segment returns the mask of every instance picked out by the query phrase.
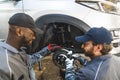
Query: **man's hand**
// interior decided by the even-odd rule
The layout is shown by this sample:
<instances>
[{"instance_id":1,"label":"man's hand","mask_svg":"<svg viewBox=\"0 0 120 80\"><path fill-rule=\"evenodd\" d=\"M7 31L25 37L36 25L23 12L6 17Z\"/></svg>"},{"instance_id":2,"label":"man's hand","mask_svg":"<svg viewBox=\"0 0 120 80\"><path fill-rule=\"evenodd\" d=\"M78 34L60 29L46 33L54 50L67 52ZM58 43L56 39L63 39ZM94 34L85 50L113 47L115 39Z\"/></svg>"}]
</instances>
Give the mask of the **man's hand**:
<instances>
[{"instance_id":1,"label":"man's hand","mask_svg":"<svg viewBox=\"0 0 120 80\"><path fill-rule=\"evenodd\" d=\"M89 61L85 58L81 56L76 57L78 58L74 58L77 59L80 63L81 65L86 66L88 62Z\"/></svg>"},{"instance_id":2,"label":"man's hand","mask_svg":"<svg viewBox=\"0 0 120 80\"><path fill-rule=\"evenodd\" d=\"M36 54L39 54L44 57L50 54L52 50L53 51L57 49L61 49L63 47L59 46L55 45L57 44L49 44L49 45L40 50L41 51L36 52Z\"/></svg>"},{"instance_id":3,"label":"man's hand","mask_svg":"<svg viewBox=\"0 0 120 80\"><path fill-rule=\"evenodd\" d=\"M68 58L65 54L62 54L60 55L66 58L65 61L66 69L70 69L74 68L73 64L74 66L73 62L74 64L74 59L72 58L73 59Z\"/></svg>"},{"instance_id":4,"label":"man's hand","mask_svg":"<svg viewBox=\"0 0 120 80\"><path fill-rule=\"evenodd\" d=\"M61 49L62 47L55 44L49 44L48 46L48 50L53 51L55 51L57 49Z\"/></svg>"},{"instance_id":5,"label":"man's hand","mask_svg":"<svg viewBox=\"0 0 120 80\"><path fill-rule=\"evenodd\" d=\"M70 59L68 57L65 61L66 67L66 69L70 69L74 68L73 64L74 66L73 62L74 64L74 59Z\"/></svg>"}]
</instances>

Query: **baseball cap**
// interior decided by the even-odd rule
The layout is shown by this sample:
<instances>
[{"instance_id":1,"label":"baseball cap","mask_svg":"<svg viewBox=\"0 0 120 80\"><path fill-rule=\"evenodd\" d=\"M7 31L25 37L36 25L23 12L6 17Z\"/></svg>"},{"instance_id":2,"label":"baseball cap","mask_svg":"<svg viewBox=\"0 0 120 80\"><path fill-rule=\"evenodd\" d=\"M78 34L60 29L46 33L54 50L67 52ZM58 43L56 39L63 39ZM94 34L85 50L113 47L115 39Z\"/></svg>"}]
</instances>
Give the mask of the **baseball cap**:
<instances>
[{"instance_id":1,"label":"baseball cap","mask_svg":"<svg viewBox=\"0 0 120 80\"><path fill-rule=\"evenodd\" d=\"M8 22L10 25L14 25L22 27L29 28L34 32L36 33L43 34L43 31L41 29L37 28L34 21L32 17L27 14L23 13L17 13L15 14L11 17L10 18Z\"/></svg>"},{"instance_id":2,"label":"baseball cap","mask_svg":"<svg viewBox=\"0 0 120 80\"><path fill-rule=\"evenodd\" d=\"M113 35L109 32L111 31L109 31L103 27L98 28L94 27L95 28L91 28L88 32L87 31L84 35L75 37L75 39L77 42L81 42L81 43L89 41L92 41L98 44L104 44L102 43L110 44L113 39L112 36Z\"/></svg>"}]
</instances>

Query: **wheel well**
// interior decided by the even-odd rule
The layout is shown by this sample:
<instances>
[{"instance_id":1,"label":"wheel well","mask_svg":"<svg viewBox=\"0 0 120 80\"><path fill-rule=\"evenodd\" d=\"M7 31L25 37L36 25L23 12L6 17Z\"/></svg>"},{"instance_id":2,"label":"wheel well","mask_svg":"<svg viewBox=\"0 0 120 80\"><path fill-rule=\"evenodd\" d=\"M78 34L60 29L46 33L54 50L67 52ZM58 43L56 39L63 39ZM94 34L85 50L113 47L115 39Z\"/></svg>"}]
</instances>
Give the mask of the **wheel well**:
<instances>
[{"instance_id":1,"label":"wheel well","mask_svg":"<svg viewBox=\"0 0 120 80\"><path fill-rule=\"evenodd\" d=\"M90 26L86 24L86 23L81 20L67 15L59 14L50 14L46 15L39 17L36 21L37 26L42 29L44 29L43 25L44 26L46 24L58 22L59 24L59 22L66 23L76 26L76 27L84 32L87 32L85 31L89 30Z\"/></svg>"},{"instance_id":2,"label":"wheel well","mask_svg":"<svg viewBox=\"0 0 120 80\"><path fill-rule=\"evenodd\" d=\"M36 23L37 27L38 27L44 31L43 38L40 40L39 45L40 46L39 49L41 46L45 46L49 43L53 43L64 46L65 47L70 47L68 48L75 47L76 49L78 48L79 50L80 45L76 42L74 38L76 37L74 36L83 35L84 33L84 32L88 31L90 28L87 24L80 20L72 17L70 16L59 14L48 14L50 15L46 15L42 16L36 20Z\"/></svg>"}]
</instances>

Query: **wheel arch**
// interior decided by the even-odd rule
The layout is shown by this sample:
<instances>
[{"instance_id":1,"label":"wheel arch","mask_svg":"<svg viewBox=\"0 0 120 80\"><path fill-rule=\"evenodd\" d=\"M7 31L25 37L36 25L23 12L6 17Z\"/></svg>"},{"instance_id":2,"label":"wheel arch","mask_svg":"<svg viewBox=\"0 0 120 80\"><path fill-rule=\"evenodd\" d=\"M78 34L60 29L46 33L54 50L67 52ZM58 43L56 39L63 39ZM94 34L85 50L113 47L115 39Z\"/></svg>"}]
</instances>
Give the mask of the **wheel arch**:
<instances>
[{"instance_id":1,"label":"wheel arch","mask_svg":"<svg viewBox=\"0 0 120 80\"><path fill-rule=\"evenodd\" d=\"M70 24L75 26L84 32L88 31L90 28L90 26L81 20L73 17L71 16L66 15L62 14L46 14L48 15L44 15L40 17L36 20L36 23L39 28L41 28L45 25L44 24L54 23L57 22L61 22Z\"/></svg>"}]
</instances>

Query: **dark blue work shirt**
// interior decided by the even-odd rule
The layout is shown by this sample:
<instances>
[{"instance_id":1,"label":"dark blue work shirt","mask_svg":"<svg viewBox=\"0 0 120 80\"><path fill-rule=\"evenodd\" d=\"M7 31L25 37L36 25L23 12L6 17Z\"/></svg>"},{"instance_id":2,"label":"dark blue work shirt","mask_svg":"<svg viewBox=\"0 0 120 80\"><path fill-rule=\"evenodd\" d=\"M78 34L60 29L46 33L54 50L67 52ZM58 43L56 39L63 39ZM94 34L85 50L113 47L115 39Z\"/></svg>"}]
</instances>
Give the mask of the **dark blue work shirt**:
<instances>
[{"instance_id":1,"label":"dark blue work shirt","mask_svg":"<svg viewBox=\"0 0 120 80\"><path fill-rule=\"evenodd\" d=\"M117 57L110 54L107 55L102 56L98 57L97 57L91 61L90 62L89 61L87 65L76 72L75 72L72 70L67 70L66 73L66 80L120 80L120 71L116 69L119 67L120 67L120 59ZM68 75L72 74L71 75L71 76Z\"/></svg>"}]
</instances>

